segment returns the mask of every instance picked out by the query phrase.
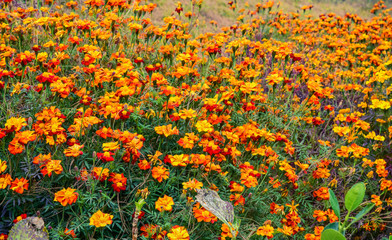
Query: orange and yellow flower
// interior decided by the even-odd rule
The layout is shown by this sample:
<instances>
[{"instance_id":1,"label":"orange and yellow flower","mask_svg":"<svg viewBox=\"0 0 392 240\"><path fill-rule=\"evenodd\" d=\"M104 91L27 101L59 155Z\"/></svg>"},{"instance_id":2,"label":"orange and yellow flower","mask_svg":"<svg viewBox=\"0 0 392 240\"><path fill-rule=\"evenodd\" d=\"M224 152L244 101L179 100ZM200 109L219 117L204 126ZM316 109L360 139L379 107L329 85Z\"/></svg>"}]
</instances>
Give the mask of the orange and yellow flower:
<instances>
[{"instance_id":1,"label":"orange and yellow flower","mask_svg":"<svg viewBox=\"0 0 392 240\"><path fill-rule=\"evenodd\" d=\"M107 214L100 211L102 210L98 210L97 212L93 214L90 218L90 225L94 226L98 228L107 226L108 225L112 224L113 215Z\"/></svg>"},{"instance_id":2,"label":"orange and yellow flower","mask_svg":"<svg viewBox=\"0 0 392 240\"><path fill-rule=\"evenodd\" d=\"M63 206L71 205L76 202L79 195L76 191L76 189L68 188L67 189L63 188L63 189L55 193L55 196L54 201L61 202L59 203Z\"/></svg>"},{"instance_id":3,"label":"orange and yellow flower","mask_svg":"<svg viewBox=\"0 0 392 240\"><path fill-rule=\"evenodd\" d=\"M164 197L158 199L155 203L155 207L158 211L162 212L163 211L172 211L172 207L174 204L173 198L166 195L164 195Z\"/></svg>"},{"instance_id":4,"label":"orange and yellow flower","mask_svg":"<svg viewBox=\"0 0 392 240\"><path fill-rule=\"evenodd\" d=\"M185 227L176 225L177 226L173 226L171 230L167 235L167 236L169 239L170 240L189 240L190 238L189 234Z\"/></svg>"},{"instance_id":5,"label":"orange and yellow flower","mask_svg":"<svg viewBox=\"0 0 392 240\"><path fill-rule=\"evenodd\" d=\"M28 180L27 180L22 177L23 178L16 178L11 184L11 190L12 190L20 194L23 194L24 190L28 190L28 186L29 186Z\"/></svg>"}]
</instances>

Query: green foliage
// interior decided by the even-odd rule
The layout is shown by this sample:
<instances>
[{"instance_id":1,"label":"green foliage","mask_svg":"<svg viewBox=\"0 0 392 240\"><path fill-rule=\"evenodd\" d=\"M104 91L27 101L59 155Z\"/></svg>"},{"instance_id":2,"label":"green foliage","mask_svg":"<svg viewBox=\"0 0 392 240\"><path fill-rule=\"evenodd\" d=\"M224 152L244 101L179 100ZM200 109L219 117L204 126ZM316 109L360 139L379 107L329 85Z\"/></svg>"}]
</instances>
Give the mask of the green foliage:
<instances>
[{"instance_id":1,"label":"green foliage","mask_svg":"<svg viewBox=\"0 0 392 240\"><path fill-rule=\"evenodd\" d=\"M362 202L364 198L366 189L365 185L362 181L361 183L358 183L351 187L350 189L345 196L345 205L346 209L350 212L354 211Z\"/></svg>"},{"instance_id":2,"label":"green foliage","mask_svg":"<svg viewBox=\"0 0 392 240\"><path fill-rule=\"evenodd\" d=\"M321 236L321 240L346 240L346 238L339 232L333 229L328 229L324 231L323 232Z\"/></svg>"},{"instance_id":3,"label":"green foliage","mask_svg":"<svg viewBox=\"0 0 392 240\"><path fill-rule=\"evenodd\" d=\"M321 235L321 240L336 239L346 239L344 236L345 233L350 226L362 218L374 207L373 203L366 206L354 217L349 217L352 212L357 209L359 205L363 202L366 190L365 183L361 182L352 186L346 194L345 197L345 205L347 212L346 216L343 222L341 221L340 216L340 208L339 203L333 191L329 188L329 201L335 214L339 217L339 220L340 221L328 224L324 229Z\"/></svg>"}]
</instances>

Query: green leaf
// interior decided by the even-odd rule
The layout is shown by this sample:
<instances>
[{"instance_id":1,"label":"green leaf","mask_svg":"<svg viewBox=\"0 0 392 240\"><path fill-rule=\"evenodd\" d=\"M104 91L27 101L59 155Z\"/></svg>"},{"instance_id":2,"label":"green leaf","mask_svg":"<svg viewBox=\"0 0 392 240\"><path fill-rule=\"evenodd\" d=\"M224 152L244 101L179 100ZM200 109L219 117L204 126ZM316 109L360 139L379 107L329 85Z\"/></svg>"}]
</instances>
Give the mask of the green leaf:
<instances>
[{"instance_id":1,"label":"green leaf","mask_svg":"<svg viewBox=\"0 0 392 240\"><path fill-rule=\"evenodd\" d=\"M345 206L347 210L351 212L355 210L362 202L364 198L366 189L365 184L362 182L360 182L351 187L351 188L347 193L345 197Z\"/></svg>"},{"instance_id":2,"label":"green leaf","mask_svg":"<svg viewBox=\"0 0 392 240\"><path fill-rule=\"evenodd\" d=\"M342 234L337 231L333 229L326 229L328 230L324 230L321 235L321 240L346 240L346 239Z\"/></svg>"},{"instance_id":3,"label":"green leaf","mask_svg":"<svg viewBox=\"0 0 392 240\"><path fill-rule=\"evenodd\" d=\"M324 231L328 229L333 229L337 231L339 230L339 223L337 222L333 222L335 223L331 223L326 226L325 225Z\"/></svg>"},{"instance_id":4,"label":"green leaf","mask_svg":"<svg viewBox=\"0 0 392 240\"><path fill-rule=\"evenodd\" d=\"M354 222L358 221L359 220L371 210L375 205L374 203L369 205L368 205L359 212L355 217L353 221Z\"/></svg>"},{"instance_id":5,"label":"green leaf","mask_svg":"<svg viewBox=\"0 0 392 240\"><path fill-rule=\"evenodd\" d=\"M334 193L330 188L329 190L329 201L336 216L340 219L340 207L337 199Z\"/></svg>"}]
</instances>

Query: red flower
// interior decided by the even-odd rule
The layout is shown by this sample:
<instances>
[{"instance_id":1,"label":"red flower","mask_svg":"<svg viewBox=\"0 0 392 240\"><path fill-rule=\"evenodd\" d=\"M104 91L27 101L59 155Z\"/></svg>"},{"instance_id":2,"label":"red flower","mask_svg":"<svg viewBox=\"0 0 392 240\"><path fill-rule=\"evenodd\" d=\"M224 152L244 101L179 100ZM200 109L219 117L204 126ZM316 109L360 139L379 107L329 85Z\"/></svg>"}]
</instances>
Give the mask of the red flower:
<instances>
[{"instance_id":1,"label":"red flower","mask_svg":"<svg viewBox=\"0 0 392 240\"><path fill-rule=\"evenodd\" d=\"M27 218L27 214L23 214L17 217L17 218L13 220L13 223L16 223L22 220Z\"/></svg>"},{"instance_id":2,"label":"red flower","mask_svg":"<svg viewBox=\"0 0 392 240\"><path fill-rule=\"evenodd\" d=\"M103 162L107 162L114 161L114 158L112 156L115 154L111 152L105 152L103 153L97 153L97 158L101 160Z\"/></svg>"}]
</instances>

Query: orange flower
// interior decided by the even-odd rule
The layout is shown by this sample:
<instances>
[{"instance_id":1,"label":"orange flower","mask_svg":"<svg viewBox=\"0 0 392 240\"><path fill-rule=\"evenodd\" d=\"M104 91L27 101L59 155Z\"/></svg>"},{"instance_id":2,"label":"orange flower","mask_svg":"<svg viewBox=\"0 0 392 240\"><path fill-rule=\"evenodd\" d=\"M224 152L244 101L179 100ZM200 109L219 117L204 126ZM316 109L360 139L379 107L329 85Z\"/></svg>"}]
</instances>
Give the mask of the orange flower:
<instances>
[{"instance_id":1,"label":"orange flower","mask_svg":"<svg viewBox=\"0 0 392 240\"><path fill-rule=\"evenodd\" d=\"M113 183L112 186L114 190L114 191L119 192L122 190L126 190L126 185L127 179L122 172L121 174L115 173L111 173L110 176L109 181L111 181Z\"/></svg>"},{"instance_id":2,"label":"orange flower","mask_svg":"<svg viewBox=\"0 0 392 240\"><path fill-rule=\"evenodd\" d=\"M325 212L321 210L315 210L313 216L318 222L326 221L327 219L326 212Z\"/></svg>"},{"instance_id":3,"label":"orange flower","mask_svg":"<svg viewBox=\"0 0 392 240\"><path fill-rule=\"evenodd\" d=\"M180 138L180 139L177 143L185 149L191 149L193 148L195 143L199 140L199 136L198 138L194 133L186 133L186 136L184 138Z\"/></svg>"},{"instance_id":4,"label":"orange flower","mask_svg":"<svg viewBox=\"0 0 392 240\"><path fill-rule=\"evenodd\" d=\"M0 173L4 172L6 170L7 166L7 162L6 161L2 161L0 158Z\"/></svg>"},{"instance_id":5,"label":"orange flower","mask_svg":"<svg viewBox=\"0 0 392 240\"><path fill-rule=\"evenodd\" d=\"M320 188L314 192L313 191L313 196L318 198L317 199L318 201L323 200L328 200L329 198L329 189L325 187L322 187Z\"/></svg>"},{"instance_id":6,"label":"orange flower","mask_svg":"<svg viewBox=\"0 0 392 240\"><path fill-rule=\"evenodd\" d=\"M51 160L51 153L44 155L43 154L39 154L39 155L33 158L33 164L42 165L40 164L45 164Z\"/></svg>"},{"instance_id":7,"label":"orange flower","mask_svg":"<svg viewBox=\"0 0 392 240\"><path fill-rule=\"evenodd\" d=\"M155 204L155 207L158 211L162 212L163 211L171 211L172 209L172 205L174 205L173 198L166 195L163 197L158 199Z\"/></svg>"},{"instance_id":8,"label":"orange flower","mask_svg":"<svg viewBox=\"0 0 392 240\"><path fill-rule=\"evenodd\" d=\"M189 181L187 182L182 183L184 189L188 189L192 190L201 189L202 186L203 188L203 183L198 181L199 180L193 179L189 179Z\"/></svg>"},{"instance_id":9,"label":"orange flower","mask_svg":"<svg viewBox=\"0 0 392 240\"><path fill-rule=\"evenodd\" d=\"M350 148L346 146L342 146L341 148L336 150L336 152L337 156L342 157L349 157L350 151L351 149Z\"/></svg>"},{"instance_id":10,"label":"orange flower","mask_svg":"<svg viewBox=\"0 0 392 240\"><path fill-rule=\"evenodd\" d=\"M22 153L25 149L25 146L19 142L19 138L14 138L10 143L8 146L8 149L10 153L14 155Z\"/></svg>"},{"instance_id":11,"label":"orange flower","mask_svg":"<svg viewBox=\"0 0 392 240\"><path fill-rule=\"evenodd\" d=\"M240 193L244 191L244 187L237 183L233 181L231 181L230 184L230 191L233 192L240 192Z\"/></svg>"},{"instance_id":12,"label":"orange flower","mask_svg":"<svg viewBox=\"0 0 392 240\"><path fill-rule=\"evenodd\" d=\"M24 118L19 117L19 118L12 117L6 121L5 128L6 132L10 132L14 131L16 132L20 131L22 127L27 126L26 119Z\"/></svg>"},{"instance_id":13,"label":"orange flower","mask_svg":"<svg viewBox=\"0 0 392 240\"><path fill-rule=\"evenodd\" d=\"M240 204L243 205L245 204L245 198L240 194L231 194L230 197L230 201L235 201L234 204L234 206L236 206Z\"/></svg>"},{"instance_id":14,"label":"orange flower","mask_svg":"<svg viewBox=\"0 0 392 240\"><path fill-rule=\"evenodd\" d=\"M61 202L59 203L63 206L71 205L76 202L77 198L78 198L79 194L75 192L76 190L77 189L67 188L68 189L63 188L63 189L55 193L55 196L54 201Z\"/></svg>"},{"instance_id":15,"label":"orange flower","mask_svg":"<svg viewBox=\"0 0 392 240\"><path fill-rule=\"evenodd\" d=\"M61 160L49 160L45 165L41 165L41 174L42 172L43 176L48 175L50 178L52 174L52 172L55 172L57 174L61 174L63 170L63 168L61 165Z\"/></svg>"},{"instance_id":16,"label":"orange flower","mask_svg":"<svg viewBox=\"0 0 392 240\"><path fill-rule=\"evenodd\" d=\"M217 221L218 220L217 217L207 210L204 207L200 206L200 203L196 203L193 208L193 212L194 216L197 220L199 222L203 221L205 222L209 222L213 223Z\"/></svg>"},{"instance_id":17,"label":"orange flower","mask_svg":"<svg viewBox=\"0 0 392 240\"><path fill-rule=\"evenodd\" d=\"M382 201L380 200L380 196L376 195L372 194L374 195L371 195L372 200L370 201L372 202L376 205L374 206L378 206L382 205Z\"/></svg>"},{"instance_id":18,"label":"orange flower","mask_svg":"<svg viewBox=\"0 0 392 240\"><path fill-rule=\"evenodd\" d=\"M118 143L119 142L109 142L107 143L103 143L102 145L103 151L107 152L110 151L114 151L120 149L120 147Z\"/></svg>"},{"instance_id":19,"label":"orange flower","mask_svg":"<svg viewBox=\"0 0 392 240\"><path fill-rule=\"evenodd\" d=\"M77 238L76 234L75 234L74 230L71 230L67 228L65 228L64 233L65 235L70 236L73 238Z\"/></svg>"},{"instance_id":20,"label":"orange flower","mask_svg":"<svg viewBox=\"0 0 392 240\"><path fill-rule=\"evenodd\" d=\"M4 189L9 185L11 184L12 179L10 175L11 174L6 174L4 175L0 175L0 189Z\"/></svg>"},{"instance_id":21,"label":"orange flower","mask_svg":"<svg viewBox=\"0 0 392 240\"><path fill-rule=\"evenodd\" d=\"M151 166L147 160L141 160L138 164L139 168L142 170L147 170L151 168Z\"/></svg>"},{"instance_id":22,"label":"orange flower","mask_svg":"<svg viewBox=\"0 0 392 240\"><path fill-rule=\"evenodd\" d=\"M106 180L108 178L109 174L109 169L100 167L94 167L92 172L94 179L97 179L101 181L101 182Z\"/></svg>"},{"instance_id":23,"label":"orange flower","mask_svg":"<svg viewBox=\"0 0 392 240\"><path fill-rule=\"evenodd\" d=\"M189 240L190 238L188 233L185 227L176 225L177 226L173 226L170 232L170 233L167 234L167 236L169 239L170 240Z\"/></svg>"},{"instance_id":24,"label":"orange flower","mask_svg":"<svg viewBox=\"0 0 392 240\"><path fill-rule=\"evenodd\" d=\"M153 178L158 180L158 182L162 182L164 178L165 179L168 179L169 177L169 173L168 169L162 166L157 166L152 169L152 176Z\"/></svg>"},{"instance_id":25,"label":"orange flower","mask_svg":"<svg viewBox=\"0 0 392 240\"><path fill-rule=\"evenodd\" d=\"M112 137L113 131L110 127L108 128L104 127L96 131L96 134L105 139L109 137Z\"/></svg>"},{"instance_id":26,"label":"orange flower","mask_svg":"<svg viewBox=\"0 0 392 240\"><path fill-rule=\"evenodd\" d=\"M182 154L180 155L169 155L169 158L171 162L172 166L179 166L184 167L188 164L187 163L189 156L187 155Z\"/></svg>"},{"instance_id":27,"label":"orange flower","mask_svg":"<svg viewBox=\"0 0 392 240\"><path fill-rule=\"evenodd\" d=\"M22 220L27 218L27 214L21 214L21 215L17 217L17 218L13 220L13 223L16 223Z\"/></svg>"},{"instance_id":28,"label":"orange flower","mask_svg":"<svg viewBox=\"0 0 392 240\"><path fill-rule=\"evenodd\" d=\"M113 224L112 223L112 221L113 215L108 214L104 213L99 210L97 212L93 214L90 218L90 224L88 225L92 225L98 228L100 227L104 227L107 225Z\"/></svg>"},{"instance_id":29,"label":"orange flower","mask_svg":"<svg viewBox=\"0 0 392 240\"><path fill-rule=\"evenodd\" d=\"M179 129L178 131L177 127L172 128L172 124L168 124L170 125L159 126L155 127L155 129L156 133L160 135L165 135L163 136L168 137L172 135L178 135L179 133Z\"/></svg>"},{"instance_id":30,"label":"orange flower","mask_svg":"<svg viewBox=\"0 0 392 240\"><path fill-rule=\"evenodd\" d=\"M12 190L20 194L23 194L24 190L28 190L28 184L29 186L28 180L27 180L22 177L23 178L18 179L17 177L11 184L11 190Z\"/></svg>"},{"instance_id":31,"label":"orange flower","mask_svg":"<svg viewBox=\"0 0 392 240\"><path fill-rule=\"evenodd\" d=\"M273 237L274 228L271 225L267 224L266 225L259 227L256 234L260 236L265 236L269 239Z\"/></svg>"},{"instance_id":32,"label":"orange flower","mask_svg":"<svg viewBox=\"0 0 392 240\"><path fill-rule=\"evenodd\" d=\"M34 131L24 131L16 133L15 138L17 138L20 144L26 145L28 142L33 141L36 139L36 136Z\"/></svg>"},{"instance_id":33,"label":"orange flower","mask_svg":"<svg viewBox=\"0 0 392 240\"><path fill-rule=\"evenodd\" d=\"M83 154L84 153L80 150L84 147L84 145L74 144L75 145L71 146L64 150L64 154L68 157L77 157Z\"/></svg>"},{"instance_id":34,"label":"orange flower","mask_svg":"<svg viewBox=\"0 0 392 240\"><path fill-rule=\"evenodd\" d=\"M201 120L203 121L198 121L195 126L199 132L210 132L214 130L213 126L206 120Z\"/></svg>"}]
</instances>

